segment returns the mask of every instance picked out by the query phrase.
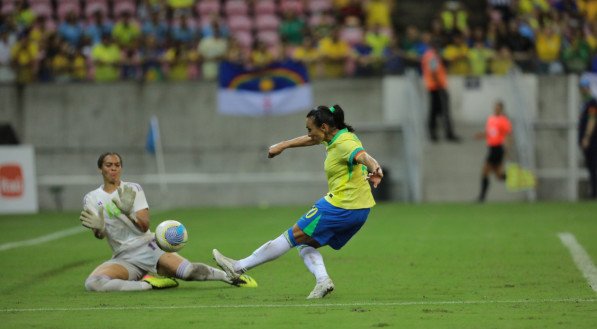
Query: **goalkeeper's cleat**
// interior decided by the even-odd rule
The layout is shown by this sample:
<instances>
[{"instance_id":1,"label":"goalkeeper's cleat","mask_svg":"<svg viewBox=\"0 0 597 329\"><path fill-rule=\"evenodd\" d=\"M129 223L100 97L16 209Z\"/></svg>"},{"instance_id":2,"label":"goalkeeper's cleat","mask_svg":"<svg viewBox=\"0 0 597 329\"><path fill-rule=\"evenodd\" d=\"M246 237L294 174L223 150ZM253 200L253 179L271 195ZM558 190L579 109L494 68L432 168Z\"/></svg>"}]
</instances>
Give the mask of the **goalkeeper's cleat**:
<instances>
[{"instance_id":1,"label":"goalkeeper's cleat","mask_svg":"<svg viewBox=\"0 0 597 329\"><path fill-rule=\"evenodd\" d=\"M237 272L234 268L234 264L236 261L227 257L223 256L217 249L213 249L213 255L214 259L220 268L226 272L228 277L232 280L238 279L241 275L242 273Z\"/></svg>"},{"instance_id":2,"label":"goalkeeper's cleat","mask_svg":"<svg viewBox=\"0 0 597 329\"><path fill-rule=\"evenodd\" d=\"M153 289L164 289L177 287L179 284L175 279L166 277L158 277L150 275L145 275L142 280L150 284L151 285Z\"/></svg>"},{"instance_id":3,"label":"goalkeeper's cleat","mask_svg":"<svg viewBox=\"0 0 597 329\"><path fill-rule=\"evenodd\" d=\"M333 291L335 287L331 279L327 278L321 282L317 283L307 299L319 299L324 297Z\"/></svg>"},{"instance_id":4,"label":"goalkeeper's cleat","mask_svg":"<svg viewBox=\"0 0 597 329\"><path fill-rule=\"evenodd\" d=\"M244 274L243 274L238 277L239 278L233 279L231 280L231 284L238 287L249 288L254 288L258 287L257 281L248 275Z\"/></svg>"}]
</instances>

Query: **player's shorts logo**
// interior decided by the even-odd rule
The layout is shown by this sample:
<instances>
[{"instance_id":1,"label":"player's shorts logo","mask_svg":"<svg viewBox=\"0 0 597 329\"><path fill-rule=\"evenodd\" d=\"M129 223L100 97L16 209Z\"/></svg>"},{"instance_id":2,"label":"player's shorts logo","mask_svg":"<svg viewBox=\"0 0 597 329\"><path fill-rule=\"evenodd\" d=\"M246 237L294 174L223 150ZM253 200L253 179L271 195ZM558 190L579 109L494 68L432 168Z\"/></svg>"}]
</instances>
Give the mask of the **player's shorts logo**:
<instances>
[{"instance_id":1,"label":"player's shorts logo","mask_svg":"<svg viewBox=\"0 0 597 329\"><path fill-rule=\"evenodd\" d=\"M310 218L314 216L318 211L318 208L314 207L305 215L306 218Z\"/></svg>"},{"instance_id":2,"label":"player's shorts logo","mask_svg":"<svg viewBox=\"0 0 597 329\"><path fill-rule=\"evenodd\" d=\"M20 164L8 163L0 165L0 196L5 197L19 197L23 195L24 191L24 178Z\"/></svg>"}]
</instances>

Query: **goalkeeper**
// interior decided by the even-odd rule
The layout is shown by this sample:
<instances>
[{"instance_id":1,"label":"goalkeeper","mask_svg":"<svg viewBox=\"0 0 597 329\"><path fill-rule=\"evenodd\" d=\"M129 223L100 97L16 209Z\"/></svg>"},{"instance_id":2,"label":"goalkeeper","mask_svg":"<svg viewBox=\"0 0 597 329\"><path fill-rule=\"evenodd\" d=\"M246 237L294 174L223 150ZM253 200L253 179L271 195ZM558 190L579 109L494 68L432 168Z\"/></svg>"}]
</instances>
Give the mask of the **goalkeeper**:
<instances>
[{"instance_id":1,"label":"goalkeeper","mask_svg":"<svg viewBox=\"0 0 597 329\"><path fill-rule=\"evenodd\" d=\"M163 252L156 244L153 233L149 229L149 209L143 190L139 184L121 181L122 160L119 154L112 152L101 154L98 160L97 165L103 178L103 185L84 196L84 209L81 213L80 218L82 225L92 230L95 237L99 239L106 238L112 250L113 255L111 259L98 266L85 281L85 288L90 291L135 291L174 287L178 285L176 278L188 281L201 281L216 280L238 286L257 286L249 276L231 277L221 270L202 263L192 263L176 253ZM147 274L156 273L162 277Z\"/></svg>"},{"instance_id":2,"label":"goalkeeper","mask_svg":"<svg viewBox=\"0 0 597 329\"><path fill-rule=\"evenodd\" d=\"M344 111L338 104L330 107L319 106L308 113L306 123L308 134L273 145L269 150L269 158L275 157L288 148L311 146L321 144L325 145L327 153L324 165L325 172L328 179L329 192L322 198L288 230L276 238L264 244L247 257L237 261L223 256L217 249L213 250L214 258L220 267L232 277L240 278L244 272L259 265L277 258L296 246L305 265L315 277L316 285L307 298L312 299L323 298L335 288L334 284L328 274L321 254L317 248L327 245L337 250L341 248L357 233L367 220L370 210L375 204L368 180L376 188L383 178L383 172L377 161L364 150L352 127L344 123Z\"/></svg>"}]
</instances>

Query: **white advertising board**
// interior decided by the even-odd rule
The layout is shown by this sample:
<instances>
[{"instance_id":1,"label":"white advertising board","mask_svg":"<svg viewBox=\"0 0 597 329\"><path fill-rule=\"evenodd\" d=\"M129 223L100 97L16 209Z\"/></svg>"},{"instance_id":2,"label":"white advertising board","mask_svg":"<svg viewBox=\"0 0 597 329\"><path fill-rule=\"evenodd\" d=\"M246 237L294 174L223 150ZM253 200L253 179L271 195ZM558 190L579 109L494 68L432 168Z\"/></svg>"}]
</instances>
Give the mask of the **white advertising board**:
<instances>
[{"instance_id":1,"label":"white advertising board","mask_svg":"<svg viewBox=\"0 0 597 329\"><path fill-rule=\"evenodd\" d=\"M33 147L29 145L20 145L16 146L0 146L0 213L36 213L38 210L35 157Z\"/></svg>"}]
</instances>

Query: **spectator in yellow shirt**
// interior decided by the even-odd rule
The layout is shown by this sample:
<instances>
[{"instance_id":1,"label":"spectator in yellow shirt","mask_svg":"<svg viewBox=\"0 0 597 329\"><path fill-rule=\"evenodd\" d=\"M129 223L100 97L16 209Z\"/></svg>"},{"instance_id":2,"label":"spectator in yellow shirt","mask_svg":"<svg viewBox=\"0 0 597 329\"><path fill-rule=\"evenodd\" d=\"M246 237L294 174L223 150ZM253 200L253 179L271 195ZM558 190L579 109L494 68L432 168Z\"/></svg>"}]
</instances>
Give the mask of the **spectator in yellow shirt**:
<instances>
[{"instance_id":1,"label":"spectator in yellow shirt","mask_svg":"<svg viewBox=\"0 0 597 329\"><path fill-rule=\"evenodd\" d=\"M537 9L541 12L549 12L550 8L550 5L547 0L518 0L518 13L524 15L530 14Z\"/></svg>"},{"instance_id":2,"label":"spectator in yellow shirt","mask_svg":"<svg viewBox=\"0 0 597 329\"><path fill-rule=\"evenodd\" d=\"M50 60L51 74L54 82L67 82L71 80L70 62L71 58L69 58L69 47L65 44L59 48L58 53L53 56Z\"/></svg>"},{"instance_id":3,"label":"spectator in yellow shirt","mask_svg":"<svg viewBox=\"0 0 597 329\"><path fill-rule=\"evenodd\" d=\"M494 56L494 51L490 48L485 46L484 42L481 40L476 40L473 47L469 50L468 54L470 69L470 75L477 76L481 76L487 74L489 62Z\"/></svg>"},{"instance_id":4,"label":"spectator in yellow shirt","mask_svg":"<svg viewBox=\"0 0 597 329\"><path fill-rule=\"evenodd\" d=\"M317 42L311 35L307 35L303 37L303 42L301 46L296 47L292 53L292 59L303 62L307 67L308 73L311 78L318 78L322 76L323 72L321 64L321 56L318 48L317 47Z\"/></svg>"},{"instance_id":5,"label":"spectator in yellow shirt","mask_svg":"<svg viewBox=\"0 0 597 329\"><path fill-rule=\"evenodd\" d=\"M592 22L593 22L597 21L597 0L578 0L578 6L580 10L585 16L587 21Z\"/></svg>"},{"instance_id":6,"label":"spectator in yellow shirt","mask_svg":"<svg viewBox=\"0 0 597 329\"><path fill-rule=\"evenodd\" d=\"M117 44L121 47L128 47L134 44L137 40L141 34L141 31L138 23L133 20L130 12L124 12L121 19L114 26L112 31L112 35Z\"/></svg>"},{"instance_id":7,"label":"spectator in yellow shirt","mask_svg":"<svg viewBox=\"0 0 597 329\"><path fill-rule=\"evenodd\" d=\"M115 81L119 79L121 55L121 49L113 40L109 34L104 34L102 37L102 42L92 47L91 56L95 69L95 80L99 82L104 82Z\"/></svg>"},{"instance_id":8,"label":"spectator in yellow shirt","mask_svg":"<svg viewBox=\"0 0 597 329\"><path fill-rule=\"evenodd\" d=\"M552 25L547 25L537 33L535 46L540 73L562 73L563 69L559 60L561 53L561 45L562 41L560 36Z\"/></svg>"},{"instance_id":9,"label":"spectator in yellow shirt","mask_svg":"<svg viewBox=\"0 0 597 329\"><path fill-rule=\"evenodd\" d=\"M16 83L25 84L35 81L37 73L38 64L41 54L38 45L30 40L28 34L24 33L20 36L20 40L15 43L11 49L12 64L16 75Z\"/></svg>"},{"instance_id":10,"label":"spectator in yellow shirt","mask_svg":"<svg viewBox=\"0 0 597 329\"><path fill-rule=\"evenodd\" d=\"M88 66L87 59L83 53L83 48L79 47L74 53L71 58L70 65L71 75L73 80L81 82L87 80L88 76Z\"/></svg>"},{"instance_id":11,"label":"spectator in yellow shirt","mask_svg":"<svg viewBox=\"0 0 597 329\"><path fill-rule=\"evenodd\" d=\"M330 35L320 40L319 43L318 48L320 52L324 67L324 76L328 78L336 78L344 76L346 71L348 62L350 58L352 51L348 43L339 38L339 30L337 27Z\"/></svg>"},{"instance_id":12,"label":"spectator in yellow shirt","mask_svg":"<svg viewBox=\"0 0 597 329\"><path fill-rule=\"evenodd\" d=\"M196 46L184 44L180 42L176 42L173 47L167 50L164 56L164 61L168 64L167 78L172 81L185 81L194 78L194 74L199 57Z\"/></svg>"},{"instance_id":13,"label":"spectator in yellow shirt","mask_svg":"<svg viewBox=\"0 0 597 329\"><path fill-rule=\"evenodd\" d=\"M509 73L515 67L511 52L508 47L503 46L496 52L495 56L491 59L490 66L490 70L492 74L499 75L504 75Z\"/></svg>"},{"instance_id":14,"label":"spectator in yellow shirt","mask_svg":"<svg viewBox=\"0 0 597 329\"><path fill-rule=\"evenodd\" d=\"M443 57L447 63L448 69L448 74L463 75L467 75L470 73L469 54L469 48L461 34L456 34L453 38L451 42L446 46L443 52Z\"/></svg>"},{"instance_id":15,"label":"spectator in yellow shirt","mask_svg":"<svg viewBox=\"0 0 597 329\"><path fill-rule=\"evenodd\" d=\"M366 26L371 27L378 25L382 27L387 28L391 27L392 23L391 22L392 2L388 0L370 0L365 2L364 6L366 18Z\"/></svg>"}]
</instances>

